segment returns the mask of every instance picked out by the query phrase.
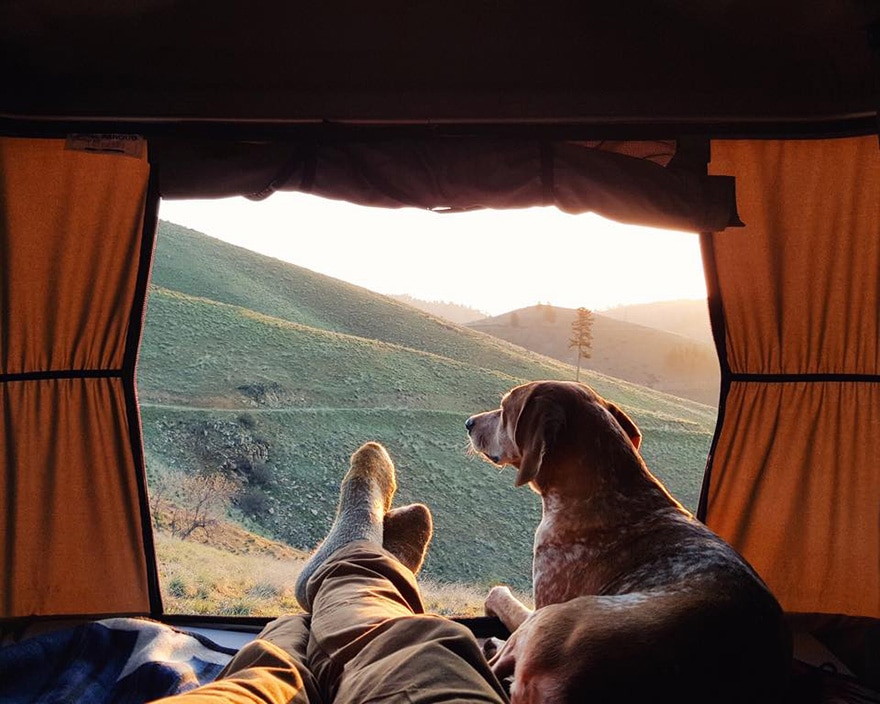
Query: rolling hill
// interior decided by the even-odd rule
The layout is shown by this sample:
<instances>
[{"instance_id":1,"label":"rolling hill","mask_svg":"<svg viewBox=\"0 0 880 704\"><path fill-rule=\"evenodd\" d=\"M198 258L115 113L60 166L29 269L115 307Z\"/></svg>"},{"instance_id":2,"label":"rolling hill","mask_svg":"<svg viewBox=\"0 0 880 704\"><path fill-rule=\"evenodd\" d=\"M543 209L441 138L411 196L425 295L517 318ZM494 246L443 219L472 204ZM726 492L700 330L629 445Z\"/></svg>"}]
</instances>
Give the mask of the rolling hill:
<instances>
[{"instance_id":1,"label":"rolling hill","mask_svg":"<svg viewBox=\"0 0 880 704\"><path fill-rule=\"evenodd\" d=\"M658 317L658 327L645 326L594 312L592 356L581 361L583 368L709 405L716 405L719 394L720 372L714 347L711 343L658 328L662 321ZM468 323L467 327L495 336L535 352L575 365L578 351L569 347L572 323L576 315L575 309L538 305ZM704 303L703 324L708 330L708 319ZM695 325L697 320L693 317L688 320Z\"/></svg>"},{"instance_id":2,"label":"rolling hill","mask_svg":"<svg viewBox=\"0 0 880 704\"><path fill-rule=\"evenodd\" d=\"M442 319L358 287L218 241L194 231L161 222L138 373L149 481L174 474L222 471L235 478L240 487L231 516L249 530L306 551L324 536L334 515L339 483L352 451L367 439L385 443L399 467L399 502L425 501L435 513L436 537L424 573L435 580L485 585L502 581L527 590L530 580L530 555L534 529L541 513L537 495L513 486L512 474L467 455L464 421L471 413L495 407L501 394L515 384L534 378L575 378L571 366ZM592 372L584 380L629 411L644 432L643 454L651 467L686 505L695 506L714 421L715 409Z\"/></svg>"},{"instance_id":3,"label":"rolling hill","mask_svg":"<svg viewBox=\"0 0 880 704\"><path fill-rule=\"evenodd\" d=\"M603 316L682 335L707 344L714 344L708 320L707 303L703 300L677 300L620 306L601 311Z\"/></svg>"},{"instance_id":4,"label":"rolling hill","mask_svg":"<svg viewBox=\"0 0 880 704\"><path fill-rule=\"evenodd\" d=\"M407 294L399 294L390 296L396 300L457 324L463 325L486 317L487 313L478 310L465 305L442 301L428 301L416 298Z\"/></svg>"}]
</instances>

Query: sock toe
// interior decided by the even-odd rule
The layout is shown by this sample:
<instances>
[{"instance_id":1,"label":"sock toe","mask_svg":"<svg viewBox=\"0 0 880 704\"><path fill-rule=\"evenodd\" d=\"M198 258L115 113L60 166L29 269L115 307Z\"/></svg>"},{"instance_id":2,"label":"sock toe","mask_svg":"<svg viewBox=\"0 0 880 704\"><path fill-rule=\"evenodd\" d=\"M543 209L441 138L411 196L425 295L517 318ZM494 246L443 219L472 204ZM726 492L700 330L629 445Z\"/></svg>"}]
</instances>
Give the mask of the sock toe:
<instances>
[{"instance_id":1,"label":"sock toe","mask_svg":"<svg viewBox=\"0 0 880 704\"><path fill-rule=\"evenodd\" d=\"M414 573L418 573L424 562L433 533L433 521L431 513L427 506L420 504L412 504L391 510L385 515L384 524L383 547Z\"/></svg>"}]
</instances>

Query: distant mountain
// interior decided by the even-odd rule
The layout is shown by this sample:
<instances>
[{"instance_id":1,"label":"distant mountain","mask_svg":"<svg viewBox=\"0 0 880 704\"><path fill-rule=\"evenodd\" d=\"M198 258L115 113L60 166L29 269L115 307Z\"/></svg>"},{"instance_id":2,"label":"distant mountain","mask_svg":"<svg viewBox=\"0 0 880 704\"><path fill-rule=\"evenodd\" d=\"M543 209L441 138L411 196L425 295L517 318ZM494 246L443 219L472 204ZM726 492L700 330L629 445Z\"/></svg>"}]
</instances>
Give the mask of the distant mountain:
<instances>
[{"instance_id":1,"label":"distant mountain","mask_svg":"<svg viewBox=\"0 0 880 704\"><path fill-rule=\"evenodd\" d=\"M714 344L709 319L707 304L706 300L677 300L642 304L621 306L601 311L602 315L623 321L679 334L709 344Z\"/></svg>"},{"instance_id":2,"label":"distant mountain","mask_svg":"<svg viewBox=\"0 0 880 704\"><path fill-rule=\"evenodd\" d=\"M466 324L486 317L486 313L465 305L442 301L428 301L416 298L406 294L390 295L390 297L403 303L458 324Z\"/></svg>"},{"instance_id":3,"label":"distant mountain","mask_svg":"<svg viewBox=\"0 0 880 704\"><path fill-rule=\"evenodd\" d=\"M424 573L434 579L483 585L504 581L528 590L533 533L541 512L536 494L513 487L512 476L466 454L465 420L470 414L495 407L501 395L517 383L536 378L575 378L572 366L347 283L231 245L176 225L160 222L138 374L148 476L153 488L162 477L223 471L240 484L231 517L247 528L301 550L310 550L327 531L335 513L339 484L352 451L365 440L384 442L399 466L399 502L425 501L434 511L436 534ZM695 507L715 417L715 409L591 371L582 378L630 412L644 433L642 451L650 467L687 506Z\"/></svg>"},{"instance_id":4,"label":"distant mountain","mask_svg":"<svg viewBox=\"0 0 880 704\"><path fill-rule=\"evenodd\" d=\"M717 404L720 380L720 374L714 346L694 338L632 323L609 317L604 313L594 313L593 339L591 357L582 361L583 368L709 405ZM503 339L535 352L575 365L578 352L569 346L571 326L576 314L574 309L537 305L471 323L468 327Z\"/></svg>"}]
</instances>

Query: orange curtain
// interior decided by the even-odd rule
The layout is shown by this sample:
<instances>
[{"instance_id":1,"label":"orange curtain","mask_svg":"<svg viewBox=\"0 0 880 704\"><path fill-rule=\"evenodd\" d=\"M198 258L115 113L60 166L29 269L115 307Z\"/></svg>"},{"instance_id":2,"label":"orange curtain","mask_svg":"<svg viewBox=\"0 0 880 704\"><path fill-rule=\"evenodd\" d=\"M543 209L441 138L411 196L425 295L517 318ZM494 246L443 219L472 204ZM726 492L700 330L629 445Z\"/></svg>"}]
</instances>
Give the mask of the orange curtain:
<instances>
[{"instance_id":1,"label":"orange curtain","mask_svg":"<svg viewBox=\"0 0 880 704\"><path fill-rule=\"evenodd\" d=\"M714 141L710 172L736 176L739 212L747 227L704 238L706 259L714 290L710 303L719 315L723 386L728 390L720 408L719 427L707 472L702 511L707 524L738 548L763 576L788 611L834 613L880 617L880 318L880 154L876 136L812 141Z\"/></svg>"},{"instance_id":2,"label":"orange curtain","mask_svg":"<svg viewBox=\"0 0 880 704\"><path fill-rule=\"evenodd\" d=\"M0 146L0 456L0 616L148 613L156 606L155 572L143 484L143 466L133 378L139 319L138 285L144 285L149 256L144 256L143 225L149 173L146 156L72 149L64 140L2 138Z\"/></svg>"}]
</instances>

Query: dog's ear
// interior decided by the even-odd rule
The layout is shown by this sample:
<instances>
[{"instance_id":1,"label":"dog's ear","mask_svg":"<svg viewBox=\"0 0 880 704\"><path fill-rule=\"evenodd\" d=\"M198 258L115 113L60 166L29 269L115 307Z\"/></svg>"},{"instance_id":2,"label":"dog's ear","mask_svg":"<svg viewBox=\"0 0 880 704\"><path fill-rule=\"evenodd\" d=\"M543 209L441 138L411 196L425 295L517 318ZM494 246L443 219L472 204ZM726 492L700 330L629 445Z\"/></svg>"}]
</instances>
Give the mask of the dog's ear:
<instances>
[{"instance_id":1,"label":"dog's ear","mask_svg":"<svg viewBox=\"0 0 880 704\"><path fill-rule=\"evenodd\" d=\"M630 419L628 415L612 402L605 401L606 408L621 426L625 433L630 439L636 450L640 447L642 435L635 423Z\"/></svg>"},{"instance_id":2,"label":"dog's ear","mask_svg":"<svg viewBox=\"0 0 880 704\"><path fill-rule=\"evenodd\" d=\"M564 424L564 413L559 403L546 393L532 393L525 399L515 426L514 438L521 456L515 486L519 487L534 480L538 474L545 458L550 451L559 430Z\"/></svg>"}]
</instances>

